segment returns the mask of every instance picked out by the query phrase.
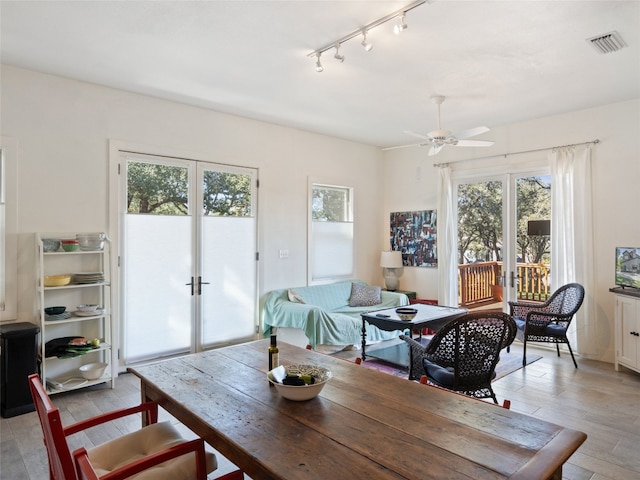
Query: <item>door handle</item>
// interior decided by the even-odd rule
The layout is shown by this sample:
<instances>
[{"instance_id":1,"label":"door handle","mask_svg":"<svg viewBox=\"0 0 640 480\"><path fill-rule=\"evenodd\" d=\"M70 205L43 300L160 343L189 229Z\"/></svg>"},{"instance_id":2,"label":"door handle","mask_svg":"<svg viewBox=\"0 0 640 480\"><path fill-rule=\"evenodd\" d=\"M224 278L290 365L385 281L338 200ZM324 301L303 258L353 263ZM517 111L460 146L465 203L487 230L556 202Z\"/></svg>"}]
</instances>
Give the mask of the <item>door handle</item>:
<instances>
[{"instance_id":1,"label":"door handle","mask_svg":"<svg viewBox=\"0 0 640 480\"><path fill-rule=\"evenodd\" d=\"M194 289L195 285L194 282L194 278L192 275L190 282L185 284L186 285L191 286L191 294L193 297L194 293Z\"/></svg>"},{"instance_id":2,"label":"door handle","mask_svg":"<svg viewBox=\"0 0 640 480\"><path fill-rule=\"evenodd\" d=\"M517 286L518 282L518 279L521 278L512 271L511 272L511 287L513 288Z\"/></svg>"},{"instance_id":3,"label":"door handle","mask_svg":"<svg viewBox=\"0 0 640 480\"><path fill-rule=\"evenodd\" d=\"M201 295L202 291L202 290L201 286L204 284L210 284L210 282L203 282L201 276L198 276L198 295Z\"/></svg>"}]
</instances>

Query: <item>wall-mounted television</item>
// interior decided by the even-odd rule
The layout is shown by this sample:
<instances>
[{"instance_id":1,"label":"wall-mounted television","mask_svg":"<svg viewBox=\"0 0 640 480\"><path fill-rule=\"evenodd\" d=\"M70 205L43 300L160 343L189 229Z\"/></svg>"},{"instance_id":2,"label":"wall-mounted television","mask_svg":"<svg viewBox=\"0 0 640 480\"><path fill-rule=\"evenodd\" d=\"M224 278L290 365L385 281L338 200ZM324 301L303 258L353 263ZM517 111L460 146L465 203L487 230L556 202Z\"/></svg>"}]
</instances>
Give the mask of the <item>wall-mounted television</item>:
<instances>
[{"instance_id":1,"label":"wall-mounted television","mask_svg":"<svg viewBox=\"0 0 640 480\"><path fill-rule=\"evenodd\" d=\"M640 289L640 248L628 247L616 247L615 262L615 284L624 288L631 288Z\"/></svg>"}]
</instances>

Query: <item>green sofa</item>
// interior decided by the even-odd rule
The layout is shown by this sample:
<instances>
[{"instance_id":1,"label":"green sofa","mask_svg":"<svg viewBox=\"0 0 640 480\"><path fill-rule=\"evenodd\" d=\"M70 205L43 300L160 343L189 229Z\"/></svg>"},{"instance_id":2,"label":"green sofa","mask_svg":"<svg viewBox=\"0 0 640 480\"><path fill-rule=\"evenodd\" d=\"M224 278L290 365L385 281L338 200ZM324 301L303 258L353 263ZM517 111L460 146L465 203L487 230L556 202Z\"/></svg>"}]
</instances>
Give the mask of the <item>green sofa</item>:
<instances>
[{"instance_id":1,"label":"green sofa","mask_svg":"<svg viewBox=\"0 0 640 480\"><path fill-rule=\"evenodd\" d=\"M306 336L310 345L315 349L320 345L338 346L343 347L361 344L362 326L361 313L407 305L409 301L406 295L394 292L379 291L380 304L361 306L350 306L350 299L353 304L353 284L367 289L368 285L364 282L356 280L328 284L275 290L268 293L265 300L263 311L263 333L267 337L273 329L284 328L301 329ZM367 342L371 343L398 337L399 332L386 332L367 324Z\"/></svg>"}]
</instances>

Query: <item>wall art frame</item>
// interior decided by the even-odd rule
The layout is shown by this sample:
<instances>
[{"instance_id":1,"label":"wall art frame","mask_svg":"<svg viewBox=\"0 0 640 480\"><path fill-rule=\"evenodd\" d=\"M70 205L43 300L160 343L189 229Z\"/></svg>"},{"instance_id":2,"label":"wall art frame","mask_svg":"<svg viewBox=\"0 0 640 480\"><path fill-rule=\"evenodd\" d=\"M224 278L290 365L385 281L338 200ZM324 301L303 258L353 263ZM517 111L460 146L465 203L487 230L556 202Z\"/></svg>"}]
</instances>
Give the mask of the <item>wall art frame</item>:
<instances>
[{"instance_id":1,"label":"wall art frame","mask_svg":"<svg viewBox=\"0 0 640 480\"><path fill-rule=\"evenodd\" d=\"M391 250L402 251L403 264L406 267L437 267L437 217L436 210L423 210L419 211L390 212L390 242Z\"/></svg>"}]
</instances>

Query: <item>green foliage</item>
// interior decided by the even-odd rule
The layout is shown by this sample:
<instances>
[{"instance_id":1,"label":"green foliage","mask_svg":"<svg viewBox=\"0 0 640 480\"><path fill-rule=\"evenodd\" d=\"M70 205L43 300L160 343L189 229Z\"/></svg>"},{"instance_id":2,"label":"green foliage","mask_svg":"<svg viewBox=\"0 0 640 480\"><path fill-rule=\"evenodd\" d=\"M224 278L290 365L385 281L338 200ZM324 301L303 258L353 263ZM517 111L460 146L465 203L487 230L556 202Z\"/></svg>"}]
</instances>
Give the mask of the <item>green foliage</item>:
<instances>
[{"instance_id":1,"label":"green foliage","mask_svg":"<svg viewBox=\"0 0 640 480\"><path fill-rule=\"evenodd\" d=\"M175 215L188 215L188 172L186 168L182 167L136 162L128 162L127 175L127 213Z\"/></svg>"},{"instance_id":2,"label":"green foliage","mask_svg":"<svg viewBox=\"0 0 640 480\"><path fill-rule=\"evenodd\" d=\"M502 181L489 181L476 183L462 184L458 190L458 263L463 264L478 261L502 261L503 237L502 212ZM517 233L518 258L525 263L549 263L549 252L550 242L548 236L528 236L527 231L528 220L550 219L551 214L550 181L549 177L527 177L517 179L517 216L518 220Z\"/></svg>"},{"instance_id":3,"label":"green foliage","mask_svg":"<svg viewBox=\"0 0 640 480\"><path fill-rule=\"evenodd\" d=\"M189 215L189 186L188 169L184 167L129 161L127 172L127 213L170 215ZM203 215L230 216L251 216L252 194L251 176L217 171L209 170L203 174Z\"/></svg>"},{"instance_id":4,"label":"green foliage","mask_svg":"<svg viewBox=\"0 0 640 480\"><path fill-rule=\"evenodd\" d=\"M225 216L251 216L252 199L251 196L252 188L250 175L245 175L214 171L206 171L203 180L203 205L204 215Z\"/></svg>"},{"instance_id":5,"label":"green foliage","mask_svg":"<svg viewBox=\"0 0 640 480\"><path fill-rule=\"evenodd\" d=\"M459 264L470 263L477 261L502 261L502 184L499 180L486 182L460 185L458 192L458 260Z\"/></svg>"},{"instance_id":6,"label":"green foliage","mask_svg":"<svg viewBox=\"0 0 640 480\"><path fill-rule=\"evenodd\" d=\"M350 220L348 208L349 202L349 189L340 187L335 187L320 185L314 185L312 191L312 221L342 222Z\"/></svg>"}]
</instances>

